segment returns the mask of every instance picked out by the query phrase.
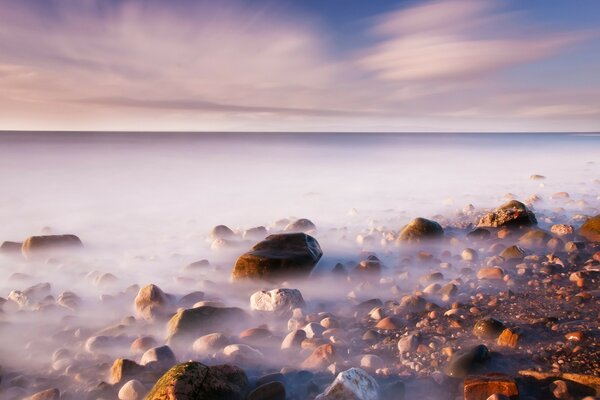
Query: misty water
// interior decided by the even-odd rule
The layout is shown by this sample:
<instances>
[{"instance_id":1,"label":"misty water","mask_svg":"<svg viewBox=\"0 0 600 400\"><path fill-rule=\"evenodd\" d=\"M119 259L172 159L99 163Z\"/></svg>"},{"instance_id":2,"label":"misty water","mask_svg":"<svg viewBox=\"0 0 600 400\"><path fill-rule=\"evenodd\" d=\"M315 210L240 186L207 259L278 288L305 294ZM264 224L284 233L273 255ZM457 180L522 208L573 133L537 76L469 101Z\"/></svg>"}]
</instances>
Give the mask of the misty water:
<instances>
[{"instance_id":1,"label":"misty water","mask_svg":"<svg viewBox=\"0 0 600 400\"><path fill-rule=\"evenodd\" d=\"M361 259L361 251L375 252L403 292L410 294L423 271L408 268L408 275L394 275L394 268L408 252L385 238L385 232L396 232L417 216L437 220L444 226L459 220L465 230L469 221L476 224L476 216L513 198L526 202L535 193L540 199L528 203L538 216L539 227L546 229L558 222L580 224L583 217L598 214L600 207L600 136L576 134L449 134L161 133L2 132L0 138L0 241L21 242L30 235L71 233L80 237L85 249L71 258L30 261L14 256L0 256L0 298L43 282L51 283L22 308L6 303L0 318L0 365L3 372L23 377L21 394L56 386L74 398L85 398L77 391L92 385L89 371L82 367L80 376L53 366L52 353L60 346L84 355L74 359L98 366L97 383L106 379L107 368L116 357L129 357L130 338L152 334L160 345L164 340L165 323L124 328L119 333L124 339L100 355L84 351L86 339L134 314L135 287L153 283L177 298L197 290L205 293L204 298L249 311L249 297L255 290L279 287L265 283L238 284L231 281L231 272L237 257L251 248L259 239L243 237L246 229L264 225L270 234L281 230L281 219L309 218L318 228L312 234L320 243L324 255L313 272L314 279L292 285L301 290L309 310L327 309L327 302L362 301L377 296L380 290L376 285L348 296L355 286L333 284L329 272L337 262L349 266ZM75 292L82 302L78 310L43 308L46 295L57 297L65 291ZM209 236L213 226L226 225L238 234L233 243L221 244ZM287 330L286 322L257 318L254 325L265 323L280 335ZM205 258L211 267L192 275L184 267ZM272 368L284 366L287 362L271 359ZM555 197L557 192L569 192L569 199ZM190 356L185 350L176 355L183 361ZM535 174L546 176L542 181L529 178ZM2 383L5 396L8 385L6 378Z\"/></svg>"}]
</instances>

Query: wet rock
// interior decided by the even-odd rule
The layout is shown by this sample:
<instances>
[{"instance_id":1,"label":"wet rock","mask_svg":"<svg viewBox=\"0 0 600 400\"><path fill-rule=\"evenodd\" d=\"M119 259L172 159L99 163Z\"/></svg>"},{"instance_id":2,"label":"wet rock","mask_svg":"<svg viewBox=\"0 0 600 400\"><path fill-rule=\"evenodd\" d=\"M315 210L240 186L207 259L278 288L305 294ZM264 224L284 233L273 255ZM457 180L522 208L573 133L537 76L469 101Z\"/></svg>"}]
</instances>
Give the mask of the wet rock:
<instances>
[{"instance_id":1,"label":"wet rock","mask_svg":"<svg viewBox=\"0 0 600 400\"><path fill-rule=\"evenodd\" d=\"M26 399L24 400L60 400L60 392L59 390L54 388L55 389L49 389L38 392L32 395Z\"/></svg>"},{"instance_id":2,"label":"wet rock","mask_svg":"<svg viewBox=\"0 0 600 400\"><path fill-rule=\"evenodd\" d=\"M513 348L513 349L517 347L520 339L520 334L508 328L505 328L498 337L497 343L499 346Z\"/></svg>"},{"instance_id":3,"label":"wet rock","mask_svg":"<svg viewBox=\"0 0 600 400\"><path fill-rule=\"evenodd\" d=\"M542 230L537 229L535 230L531 230L522 235L518 240L518 244L526 248L531 248L529 249L537 248L541 248L545 246L548 241L552 237L548 233Z\"/></svg>"},{"instance_id":4,"label":"wet rock","mask_svg":"<svg viewBox=\"0 0 600 400\"><path fill-rule=\"evenodd\" d=\"M83 247L81 240L75 235L68 234L64 235L31 236L24 241L21 248L21 252L26 259L34 259L34 258L47 256L54 253L60 253L67 250L78 249Z\"/></svg>"},{"instance_id":5,"label":"wet rock","mask_svg":"<svg viewBox=\"0 0 600 400\"><path fill-rule=\"evenodd\" d=\"M161 346L152 348L146 351L142 356L140 362L141 366L146 366L156 370L163 370L167 369L171 367L177 363L176 357L170 347L165 345L166 346Z\"/></svg>"},{"instance_id":6,"label":"wet rock","mask_svg":"<svg viewBox=\"0 0 600 400\"><path fill-rule=\"evenodd\" d=\"M137 380L129 380L122 386L118 393L119 400L142 400L147 391L147 390L143 384Z\"/></svg>"},{"instance_id":7,"label":"wet rock","mask_svg":"<svg viewBox=\"0 0 600 400\"><path fill-rule=\"evenodd\" d=\"M493 318L485 318L477 321L474 326L473 330L473 334L478 338L491 339L496 339L502 332L505 328L503 323Z\"/></svg>"},{"instance_id":8,"label":"wet rock","mask_svg":"<svg viewBox=\"0 0 600 400\"><path fill-rule=\"evenodd\" d=\"M464 400L487 400L489 396L497 394L506 396L511 399L517 399L519 395L518 389L514 379L504 374L493 373L491 374L467 376L464 381Z\"/></svg>"},{"instance_id":9,"label":"wet rock","mask_svg":"<svg viewBox=\"0 0 600 400\"><path fill-rule=\"evenodd\" d=\"M586 220L583 225L579 228L578 233L579 235L592 242L600 242L600 214Z\"/></svg>"},{"instance_id":10,"label":"wet rock","mask_svg":"<svg viewBox=\"0 0 600 400\"><path fill-rule=\"evenodd\" d=\"M282 382L276 381L266 383L259 386L250 392L245 400L286 400L286 393L285 386Z\"/></svg>"},{"instance_id":11,"label":"wet rock","mask_svg":"<svg viewBox=\"0 0 600 400\"><path fill-rule=\"evenodd\" d=\"M313 222L305 218L301 218L287 225L283 230L287 232L292 232L311 233L316 231L316 227Z\"/></svg>"},{"instance_id":12,"label":"wet rock","mask_svg":"<svg viewBox=\"0 0 600 400\"><path fill-rule=\"evenodd\" d=\"M413 220L402 229L397 240L399 243L404 242L415 242L417 243L431 240L442 239L444 232L440 224L434 221L423 218L417 218Z\"/></svg>"},{"instance_id":13,"label":"wet rock","mask_svg":"<svg viewBox=\"0 0 600 400\"><path fill-rule=\"evenodd\" d=\"M181 340L197 338L200 335L216 332L220 332L235 325L244 323L247 317L244 311L238 308L220 308L208 306L202 306L196 308L181 310L176 313L168 323L168 342L177 342Z\"/></svg>"},{"instance_id":14,"label":"wet rock","mask_svg":"<svg viewBox=\"0 0 600 400\"><path fill-rule=\"evenodd\" d=\"M314 400L343 400L347 399L360 400L378 400L378 393L379 387L376 381L370 375L360 368L351 368L338 374L334 381L326 388L324 392L318 395Z\"/></svg>"},{"instance_id":15,"label":"wet rock","mask_svg":"<svg viewBox=\"0 0 600 400\"><path fill-rule=\"evenodd\" d=\"M501 251L500 255L504 260L509 261L517 261L521 260L526 256L526 252L521 247L514 245L508 247Z\"/></svg>"},{"instance_id":16,"label":"wet rock","mask_svg":"<svg viewBox=\"0 0 600 400\"><path fill-rule=\"evenodd\" d=\"M136 376L144 371L144 367L131 360L119 358L114 361L110 371L111 382L115 384L119 383L126 379Z\"/></svg>"},{"instance_id":17,"label":"wet rock","mask_svg":"<svg viewBox=\"0 0 600 400\"><path fill-rule=\"evenodd\" d=\"M326 367L330 364L334 362L336 357L336 352L332 344L325 344L316 348L311 355L302 362L301 367L307 369L313 369L317 370L322 369Z\"/></svg>"},{"instance_id":18,"label":"wet rock","mask_svg":"<svg viewBox=\"0 0 600 400\"><path fill-rule=\"evenodd\" d=\"M146 320L150 321L167 315L169 310L169 300L166 294L157 286L152 283L141 288L134 300L135 310L138 316Z\"/></svg>"},{"instance_id":19,"label":"wet rock","mask_svg":"<svg viewBox=\"0 0 600 400\"><path fill-rule=\"evenodd\" d=\"M200 337L194 341L192 346L193 350L198 356L205 357L209 355L213 354L221 350L226 346L230 344L229 338L225 335L221 333L212 333Z\"/></svg>"},{"instance_id":20,"label":"wet rock","mask_svg":"<svg viewBox=\"0 0 600 400\"><path fill-rule=\"evenodd\" d=\"M535 225L537 222L535 215L522 203L516 200L512 200L497 208L491 212L484 215L479 221L477 227L515 227Z\"/></svg>"},{"instance_id":21,"label":"wet rock","mask_svg":"<svg viewBox=\"0 0 600 400\"><path fill-rule=\"evenodd\" d=\"M307 277L322 255L322 251L316 239L303 233L288 233L286 234L277 234L268 236L265 240L255 245L252 250L240 256L236 262L232 275L233 279L242 279L246 278L273 281L293 277Z\"/></svg>"},{"instance_id":22,"label":"wet rock","mask_svg":"<svg viewBox=\"0 0 600 400\"><path fill-rule=\"evenodd\" d=\"M230 239L235 237L235 233L228 227L224 225L216 225L212 230L209 236L213 239Z\"/></svg>"},{"instance_id":23,"label":"wet rock","mask_svg":"<svg viewBox=\"0 0 600 400\"><path fill-rule=\"evenodd\" d=\"M279 313L288 312L296 308L303 308L305 304L303 297L299 290L295 289L280 288L267 291L264 290L256 292L250 297L250 305L252 310L272 312Z\"/></svg>"},{"instance_id":24,"label":"wet rock","mask_svg":"<svg viewBox=\"0 0 600 400\"><path fill-rule=\"evenodd\" d=\"M489 352L486 346L482 345L479 345L474 347L458 351L453 353L449 363L445 371L448 376L456 378L462 378L471 373L476 372L476 369L489 359Z\"/></svg>"},{"instance_id":25,"label":"wet rock","mask_svg":"<svg viewBox=\"0 0 600 400\"><path fill-rule=\"evenodd\" d=\"M249 386L247 377L243 371L237 367L228 365L220 365L209 367L197 362L189 362L175 365L161 377L147 395L145 400L182 400L215 399L243 400L245 396Z\"/></svg>"}]
</instances>

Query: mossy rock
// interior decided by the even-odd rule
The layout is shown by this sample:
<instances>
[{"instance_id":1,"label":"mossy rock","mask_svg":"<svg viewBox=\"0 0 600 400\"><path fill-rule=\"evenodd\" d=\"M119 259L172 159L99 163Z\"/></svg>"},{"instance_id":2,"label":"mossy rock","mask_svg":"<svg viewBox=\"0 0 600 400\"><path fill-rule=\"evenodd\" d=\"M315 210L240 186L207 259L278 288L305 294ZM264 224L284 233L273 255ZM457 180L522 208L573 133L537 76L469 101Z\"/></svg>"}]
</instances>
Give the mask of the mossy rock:
<instances>
[{"instance_id":1,"label":"mossy rock","mask_svg":"<svg viewBox=\"0 0 600 400\"><path fill-rule=\"evenodd\" d=\"M255 245L252 250L239 257L232 272L232 278L236 280L243 279L274 281L284 280L288 278L302 278L308 276L323 254L318 242L315 238L304 233L271 234L264 240Z\"/></svg>"},{"instance_id":2,"label":"mossy rock","mask_svg":"<svg viewBox=\"0 0 600 400\"><path fill-rule=\"evenodd\" d=\"M402 229L397 240L400 244L401 242L418 243L439 239L443 238L444 231L440 224L434 221L423 218L417 218L413 220Z\"/></svg>"},{"instance_id":3,"label":"mossy rock","mask_svg":"<svg viewBox=\"0 0 600 400\"><path fill-rule=\"evenodd\" d=\"M600 214L590 218L582 225L578 231L579 235L592 242L600 242Z\"/></svg>"},{"instance_id":4,"label":"mossy rock","mask_svg":"<svg viewBox=\"0 0 600 400\"><path fill-rule=\"evenodd\" d=\"M174 366L165 373L157 382L145 398L147 400L243 400L248 390L249 383L246 375L240 368L228 365L220 365L209 367L198 362L186 362Z\"/></svg>"},{"instance_id":5,"label":"mossy rock","mask_svg":"<svg viewBox=\"0 0 600 400\"><path fill-rule=\"evenodd\" d=\"M477 225L479 227L508 227L512 228L524 226L529 226L538 224L534 213L529 210L523 203L516 200L511 200L492 211L484 215L479 221Z\"/></svg>"}]
</instances>

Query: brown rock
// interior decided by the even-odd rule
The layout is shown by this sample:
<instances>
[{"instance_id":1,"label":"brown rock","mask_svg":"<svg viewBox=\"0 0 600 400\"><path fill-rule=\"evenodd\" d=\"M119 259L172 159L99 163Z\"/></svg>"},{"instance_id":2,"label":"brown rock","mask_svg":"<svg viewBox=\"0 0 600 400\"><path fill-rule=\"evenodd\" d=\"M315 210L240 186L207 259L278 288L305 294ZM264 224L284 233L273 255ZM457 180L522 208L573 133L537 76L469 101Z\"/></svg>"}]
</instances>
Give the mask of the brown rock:
<instances>
[{"instance_id":1,"label":"brown rock","mask_svg":"<svg viewBox=\"0 0 600 400\"><path fill-rule=\"evenodd\" d=\"M278 381L273 381L261 385L249 393L246 400L286 400L286 392L285 387L283 383Z\"/></svg>"},{"instance_id":2,"label":"brown rock","mask_svg":"<svg viewBox=\"0 0 600 400\"><path fill-rule=\"evenodd\" d=\"M522 203L515 200L511 200L485 215L480 219L477 226L480 227L515 227L535 225L537 222L535 215Z\"/></svg>"},{"instance_id":3,"label":"brown rock","mask_svg":"<svg viewBox=\"0 0 600 400\"><path fill-rule=\"evenodd\" d=\"M304 233L271 234L264 240L255 245L252 250L240 256L236 262L232 275L233 279L257 279L271 281L275 281L291 277L307 277L322 255L322 251L316 239Z\"/></svg>"},{"instance_id":4,"label":"brown rock","mask_svg":"<svg viewBox=\"0 0 600 400\"><path fill-rule=\"evenodd\" d=\"M589 241L596 242L600 242L600 214L590 218L579 228L578 233L581 236L585 238Z\"/></svg>"},{"instance_id":5,"label":"brown rock","mask_svg":"<svg viewBox=\"0 0 600 400\"><path fill-rule=\"evenodd\" d=\"M580 341L583 339L584 335L585 334L581 331L573 331L575 332L570 332L566 334L565 333L565 338L570 341Z\"/></svg>"},{"instance_id":6,"label":"brown rock","mask_svg":"<svg viewBox=\"0 0 600 400\"><path fill-rule=\"evenodd\" d=\"M504 272L502 268L496 267L482 267L477 273L477 278L481 280L502 280L504 276Z\"/></svg>"},{"instance_id":7,"label":"brown rock","mask_svg":"<svg viewBox=\"0 0 600 400\"><path fill-rule=\"evenodd\" d=\"M398 318L392 317L386 317L382 319L376 324L375 328L379 329L388 330L397 330L402 328L402 326L401 322Z\"/></svg>"},{"instance_id":8,"label":"brown rock","mask_svg":"<svg viewBox=\"0 0 600 400\"><path fill-rule=\"evenodd\" d=\"M178 311L168 322L167 331L169 342L179 342L180 340L193 339L209 333L218 332L229 329L233 329L235 325L242 324L246 321L247 315L243 310L233 307L223 307L202 306L194 308L182 310Z\"/></svg>"},{"instance_id":9,"label":"brown rock","mask_svg":"<svg viewBox=\"0 0 600 400\"><path fill-rule=\"evenodd\" d=\"M60 398L60 391L57 389L49 389L36 393L24 400L59 400Z\"/></svg>"},{"instance_id":10,"label":"brown rock","mask_svg":"<svg viewBox=\"0 0 600 400\"><path fill-rule=\"evenodd\" d=\"M513 332L511 329L507 328L502 331L502 332L498 338L497 343L499 346L508 347L513 349L517 347L520 338L520 334Z\"/></svg>"},{"instance_id":11,"label":"brown rock","mask_svg":"<svg viewBox=\"0 0 600 400\"><path fill-rule=\"evenodd\" d=\"M496 394L504 395L514 400L518 399L519 394L515 380L507 375L492 373L493 374L477 375L473 375L465 377L464 382L464 400L487 400L489 396Z\"/></svg>"},{"instance_id":12,"label":"brown rock","mask_svg":"<svg viewBox=\"0 0 600 400\"><path fill-rule=\"evenodd\" d=\"M31 236L24 241L21 248L21 252L25 258L30 259L46 256L52 253L62 252L68 250L76 249L84 247L81 241L76 235L67 234L65 235Z\"/></svg>"},{"instance_id":13,"label":"brown rock","mask_svg":"<svg viewBox=\"0 0 600 400\"><path fill-rule=\"evenodd\" d=\"M405 242L412 242L416 243L439 239L443 238L444 232L440 224L434 221L423 218L417 218L413 220L402 229L397 240L398 243Z\"/></svg>"},{"instance_id":14,"label":"brown rock","mask_svg":"<svg viewBox=\"0 0 600 400\"><path fill-rule=\"evenodd\" d=\"M153 284L149 284L149 285L142 287L139 291L134 301L136 313L142 318L146 320L152 320L157 318L166 316L168 312L169 301L166 294L157 286Z\"/></svg>"},{"instance_id":15,"label":"brown rock","mask_svg":"<svg viewBox=\"0 0 600 400\"><path fill-rule=\"evenodd\" d=\"M131 360L121 358L117 358L114 362L111 368L110 374L112 383L115 384L122 382L123 380L131 378L135 376L144 371L144 367Z\"/></svg>"},{"instance_id":16,"label":"brown rock","mask_svg":"<svg viewBox=\"0 0 600 400\"><path fill-rule=\"evenodd\" d=\"M332 344L325 344L316 348L311 355L302 362L301 367L307 369L319 370L324 368L331 364L335 361L336 353L335 349Z\"/></svg>"}]
</instances>

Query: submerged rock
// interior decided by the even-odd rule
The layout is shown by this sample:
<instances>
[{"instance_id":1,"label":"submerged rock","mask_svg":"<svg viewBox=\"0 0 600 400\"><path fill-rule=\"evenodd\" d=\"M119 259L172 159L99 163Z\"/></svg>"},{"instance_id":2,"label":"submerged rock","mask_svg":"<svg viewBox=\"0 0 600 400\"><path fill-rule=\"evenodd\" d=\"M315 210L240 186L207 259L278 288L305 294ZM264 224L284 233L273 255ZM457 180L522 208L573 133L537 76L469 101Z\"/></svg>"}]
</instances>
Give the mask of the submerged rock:
<instances>
[{"instance_id":1,"label":"submerged rock","mask_svg":"<svg viewBox=\"0 0 600 400\"><path fill-rule=\"evenodd\" d=\"M479 221L477 227L515 227L535 225L537 222L535 215L522 203L516 200L512 200L497 208L491 212L484 215Z\"/></svg>"},{"instance_id":2,"label":"submerged rock","mask_svg":"<svg viewBox=\"0 0 600 400\"><path fill-rule=\"evenodd\" d=\"M36 393L25 399L26 400L59 400L60 398L60 392L59 390L54 388L55 389L49 389L39 392Z\"/></svg>"},{"instance_id":3,"label":"submerged rock","mask_svg":"<svg viewBox=\"0 0 600 400\"><path fill-rule=\"evenodd\" d=\"M240 256L236 262L232 275L233 279L258 279L270 281L284 279L290 277L307 277L322 255L322 251L316 239L304 233L273 234L254 246L252 250Z\"/></svg>"},{"instance_id":4,"label":"submerged rock","mask_svg":"<svg viewBox=\"0 0 600 400\"><path fill-rule=\"evenodd\" d=\"M583 237L589 241L596 242L600 242L600 214L590 218L586 220L582 226L578 229L578 234Z\"/></svg>"},{"instance_id":5,"label":"submerged rock","mask_svg":"<svg viewBox=\"0 0 600 400\"><path fill-rule=\"evenodd\" d=\"M231 239L231 238L235 237L235 233L228 227L224 225L216 225L212 230L209 236L213 239Z\"/></svg>"},{"instance_id":6,"label":"submerged rock","mask_svg":"<svg viewBox=\"0 0 600 400\"><path fill-rule=\"evenodd\" d=\"M249 387L248 380L244 372L237 367L228 365L220 365L209 367L198 362L187 362L174 366L161 377L147 395L145 400L183 400L216 399L243 400Z\"/></svg>"},{"instance_id":7,"label":"submerged rock","mask_svg":"<svg viewBox=\"0 0 600 400\"><path fill-rule=\"evenodd\" d=\"M489 359L489 352L486 346L482 345L479 345L472 348L461 350L453 354L445 371L448 376L456 378L462 378L471 373L476 372L477 366L481 365Z\"/></svg>"},{"instance_id":8,"label":"submerged rock","mask_svg":"<svg viewBox=\"0 0 600 400\"><path fill-rule=\"evenodd\" d=\"M314 400L376 400L379 398L378 393L379 388L377 382L366 372L359 368L351 368L338 374L334 381L326 388L324 392L317 396Z\"/></svg>"},{"instance_id":9,"label":"submerged rock","mask_svg":"<svg viewBox=\"0 0 600 400\"><path fill-rule=\"evenodd\" d=\"M238 323L242 323L246 320L247 316L244 311L238 308L220 308L208 306L195 307L197 308L181 310L176 313L168 323L168 341L177 341L181 339L192 339L204 334L222 331L230 326Z\"/></svg>"},{"instance_id":10,"label":"submerged rock","mask_svg":"<svg viewBox=\"0 0 600 400\"><path fill-rule=\"evenodd\" d=\"M295 308L301 308L305 306L304 300L299 290L296 289L280 288L267 291L266 290L255 292L250 299L250 305L252 310L273 312L279 313L292 310Z\"/></svg>"},{"instance_id":11,"label":"submerged rock","mask_svg":"<svg viewBox=\"0 0 600 400\"><path fill-rule=\"evenodd\" d=\"M431 240L439 239L443 237L444 233L443 229L440 224L434 221L423 218L417 218L413 220L402 229L398 237L397 242L421 242Z\"/></svg>"},{"instance_id":12,"label":"submerged rock","mask_svg":"<svg viewBox=\"0 0 600 400\"><path fill-rule=\"evenodd\" d=\"M0 245L0 254L12 255L16 255L21 254L22 243L19 242L5 241Z\"/></svg>"},{"instance_id":13,"label":"submerged rock","mask_svg":"<svg viewBox=\"0 0 600 400\"><path fill-rule=\"evenodd\" d=\"M83 247L81 240L75 235L68 234L64 235L31 236L24 241L21 248L21 252L25 258L30 259L40 256L45 256L53 252L57 252L65 250L81 248Z\"/></svg>"},{"instance_id":14,"label":"submerged rock","mask_svg":"<svg viewBox=\"0 0 600 400\"><path fill-rule=\"evenodd\" d=\"M518 244L526 248L541 248L545 246L548 241L552 236L543 230L535 229L536 230L531 230L523 235L518 239Z\"/></svg>"}]
</instances>

